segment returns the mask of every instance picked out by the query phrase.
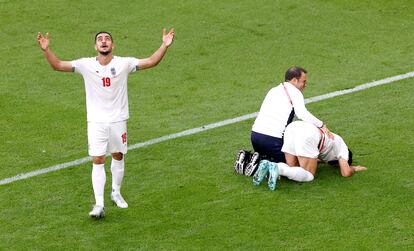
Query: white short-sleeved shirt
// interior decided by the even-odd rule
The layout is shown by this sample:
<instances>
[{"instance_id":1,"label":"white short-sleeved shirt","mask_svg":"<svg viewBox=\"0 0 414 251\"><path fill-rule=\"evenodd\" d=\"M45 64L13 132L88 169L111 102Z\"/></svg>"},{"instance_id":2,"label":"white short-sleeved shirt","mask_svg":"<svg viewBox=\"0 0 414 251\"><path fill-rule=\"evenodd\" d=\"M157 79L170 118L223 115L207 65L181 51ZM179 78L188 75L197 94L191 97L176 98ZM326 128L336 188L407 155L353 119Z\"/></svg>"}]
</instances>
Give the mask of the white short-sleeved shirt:
<instances>
[{"instance_id":1,"label":"white short-sleeved shirt","mask_svg":"<svg viewBox=\"0 0 414 251\"><path fill-rule=\"evenodd\" d=\"M128 74L136 71L139 59L131 57L122 57L114 56L110 63L104 66L97 61L96 57L84 58L72 61L71 62L74 72L81 74L84 80L86 96L87 121L92 122L116 122L126 120L129 118L127 86Z\"/></svg>"},{"instance_id":2,"label":"white short-sleeved shirt","mask_svg":"<svg viewBox=\"0 0 414 251\"><path fill-rule=\"evenodd\" d=\"M292 119L291 114L293 110L298 118L311 123L320 128L324 123L311 114L306 108L304 98L302 92L289 82L285 82L271 89L267 94L261 106L260 110L252 128L252 131L263 134L279 138L282 138L286 127L289 122L289 119Z\"/></svg>"},{"instance_id":3,"label":"white short-sleeved shirt","mask_svg":"<svg viewBox=\"0 0 414 251\"><path fill-rule=\"evenodd\" d=\"M312 158L319 158L325 162L337 160L341 158L348 160L349 156L348 148L343 139L339 135L332 133L334 135L334 139L330 139L327 135L314 125L303 121L295 121L287 126L284 137L284 143L282 148L282 152L286 152L295 156L300 156Z\"/></svg>"}]
</instances>

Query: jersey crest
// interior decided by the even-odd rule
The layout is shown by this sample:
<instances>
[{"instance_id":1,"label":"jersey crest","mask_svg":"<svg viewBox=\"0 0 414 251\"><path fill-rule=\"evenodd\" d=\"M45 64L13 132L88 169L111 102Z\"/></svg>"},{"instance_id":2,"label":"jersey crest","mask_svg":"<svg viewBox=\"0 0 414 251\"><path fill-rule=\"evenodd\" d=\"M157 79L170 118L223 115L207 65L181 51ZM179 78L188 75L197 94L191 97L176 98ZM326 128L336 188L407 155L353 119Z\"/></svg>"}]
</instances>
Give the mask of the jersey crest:
<instances>
[{"instance_id":1,"label":"jersey crest","mask_svg":"<svg viewBox=\"0 0 414 251\"><path fill-rule=\"evenodd\" d=\"M114 76L116 75L116 71L114 67L113 66L110 70L113 77Z\"/></svg>"}]
</instances>

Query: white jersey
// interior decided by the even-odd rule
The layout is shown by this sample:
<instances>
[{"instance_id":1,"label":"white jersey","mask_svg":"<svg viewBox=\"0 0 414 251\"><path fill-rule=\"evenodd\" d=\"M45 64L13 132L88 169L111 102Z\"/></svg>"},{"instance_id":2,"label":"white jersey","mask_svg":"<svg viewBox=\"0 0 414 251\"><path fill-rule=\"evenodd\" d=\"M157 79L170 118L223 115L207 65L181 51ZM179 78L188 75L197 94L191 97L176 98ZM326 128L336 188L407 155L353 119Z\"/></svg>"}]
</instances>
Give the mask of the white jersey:
<instances>
[{"instance_id":1,"label":"white jersey","mask_svg":"<svg viewBox=\"0 0 414 251\"><path fill-rule=\"evenodd\" d=\"M348 161L349 157L349 150L342 137L334 133L331 133L334 135L334 139L330 139L326 134L324 136L326 140L325 139L325 144L321 144L320 154L319 152L318 158L325 162L331 161L338 160L341 158L347 161Z\"/></svg>"},{"instance_id":2,"label":"white jersey","mask_svg":"<svg viewBox=\"0 0 414 251\"><path fill-rule=\"evenodd\" d=\"M71 62L74 72L81 74L84 80L86 95L87 121L92 122L117 122L127 120L129 116L127 86L128 74L136 71L139 60L137 58L129 57L120 57L114 56L110 63L104 66L97 61L96 57L84 58L72 61Z\"/></svg>"},{"instance_id":3,"label":"white jersey","mask_svg":"<svg viewBox=\"0 0 414 251\"><path fill-rule=\"evenodd\" d=\"M311 114L306 108L304 98L302 92L289 82L285 82L271 89L267 94L263 102L257 117L252 127L252 131L263 134L279 138L282 138L285 128L292 121L294 113L300 119L311 123L318 127L322 127L323 122Z\"/></svg>"},{"instance_id":4,"label":"white jersey","mask_svg":"<svg viewBox=\"0 0 414 251\"><path fill-rule=\"evenodd\" d=\"M343 139L339 135L332 133L335 138L330 139L324 132L315 126L307 122L301 121L295 121L287 126L284 137L284 143L281 151L297 156L313 158L319 158L325 162L337 160L341 158L348 160L349 156L348 148Z\"/></svg>"}]
</instances>

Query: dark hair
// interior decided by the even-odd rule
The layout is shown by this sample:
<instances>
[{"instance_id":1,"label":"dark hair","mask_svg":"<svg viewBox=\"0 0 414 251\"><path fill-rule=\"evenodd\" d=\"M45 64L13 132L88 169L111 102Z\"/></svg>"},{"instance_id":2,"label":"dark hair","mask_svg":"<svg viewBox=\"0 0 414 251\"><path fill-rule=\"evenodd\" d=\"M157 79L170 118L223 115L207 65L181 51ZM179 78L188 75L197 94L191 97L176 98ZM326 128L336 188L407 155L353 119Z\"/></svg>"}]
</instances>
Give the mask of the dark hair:
<instances>
[{"instance_id":1,"label":"dark hair","mask_svg":"<svg viewBox=\"0 0 414 251\"><path fill-rule=\"evenodd\" d=\"M306 74L308 72L305 69L297 66L293 66L288 69L285 74L285 81L289 81L295 78L300 78L303 72L304 73Z\"/></svg>"},{"instance_id":2,"label":"dark hair","mask_svg":"<svg viewBox=\"0 0 414 251\"><path fill-rule=\"evenodd\" d=\"M104 31L102 31L98 32L95 36L95 41L94 41L96 44L96 40L98 36L99 35L103 33L105 33L109 35L112 41L113 41L112 35L108 32Z\"/></svg>"},{"instance_id":3,"label":"dark hair","mask_svg":"<svg viewBox=\"0 0 414 251\"><path fill-rule=\"evenodd\" d=\"M348 150L349 151L349 155L348 164L351 165L352 165L353 160L352 156L352 152L349 148Z\"/></svg>"}]
</instances>

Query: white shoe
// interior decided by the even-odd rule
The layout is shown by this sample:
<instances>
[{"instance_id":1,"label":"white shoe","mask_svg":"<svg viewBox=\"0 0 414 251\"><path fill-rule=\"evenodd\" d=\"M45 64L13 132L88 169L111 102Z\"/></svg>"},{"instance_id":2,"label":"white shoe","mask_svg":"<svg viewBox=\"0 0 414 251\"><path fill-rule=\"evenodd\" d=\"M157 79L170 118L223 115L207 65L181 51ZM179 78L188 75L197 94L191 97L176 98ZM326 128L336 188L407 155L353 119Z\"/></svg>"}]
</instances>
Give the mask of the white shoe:
<instances>
[{"instance_id":1,"label":"white shoe","mask_svg":"<svg viewBox=\"0 0 414 251\"><path fill-rule=\"evenodd\" d=\"M89 215L92 217L96 218L100 219L98 218L103 218L105 214L104 208L103 206L95 205L94 206L91 212L89 212Z\"/></svg>"},{"instance_id":2,"label":"white shoe","mask_svg":"<svg viewBox=\"0 0 414 251\"><path fill-rule=\"evenodd\" d=\"M111 200L120 208L128 208L128 204L127 203L124 199L120 193L111 193Z\"/></svg>"}]
</instances>

